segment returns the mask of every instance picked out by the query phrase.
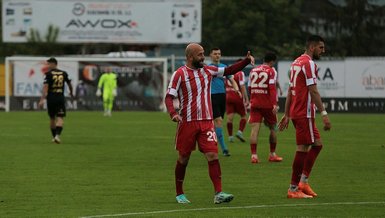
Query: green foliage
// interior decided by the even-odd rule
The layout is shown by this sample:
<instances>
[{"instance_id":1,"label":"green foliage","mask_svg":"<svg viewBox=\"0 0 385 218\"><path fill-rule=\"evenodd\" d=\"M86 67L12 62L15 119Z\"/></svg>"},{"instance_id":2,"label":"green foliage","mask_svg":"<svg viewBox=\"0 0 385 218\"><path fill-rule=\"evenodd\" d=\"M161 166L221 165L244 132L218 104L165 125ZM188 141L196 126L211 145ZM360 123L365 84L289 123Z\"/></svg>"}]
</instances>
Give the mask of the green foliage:
<instances>
[{"instance_id":1,"label":"green foliage","mask_svg":"<svg viewBox=\"0 0 385 218\"><path fill-rule=\"evenodd\" d=\"M248 143L237 142L229 145L232 156L228 158L220 156L224 191L235 194L235 200L229 204L213 205L213 189L207 171L207 162L197 150L193 153L188 167L185 182L185 193L193 203L189 205L179 205L175 202L174 171L177 154L174 149L175 123L170 121L167 114L159 112L115 112L112 117L103 117L101 112L75 112L69 111L65 121L61 144L52 144L49 126L49 120L46 112L20 112L0 113L1 124L0 129L0 217L78 217L96 215L139 213L118 217L375 217L382 217L384 212L385 148L384 124L385 114L329 114L333 127L331 132L321 131L324 146L312 172L310 182L319 196L315 199L299 200L286 200L286 193L290 179L292 162L295 149L294 131L292 124L287 131L278 133L277 153L285 158L282 163L267 163L268 151L268 131L264 126L261 130L258 145L258 153L262 163L255 165L250 164L250 149ZM246 127L245 136L250 134L249 126ZM317 123L321 128L321 118L317 117ZM164 213L151 211L169 211ZM358 202L372 202L367 204Z\"/></svg>"},{"instance_id":2,"label":"green foliage","mask_svg":"<svg viewBox=\"0 0 385 218\"><path fill-rule=\"evenodd\" d=\"M300 13L299 9L302 1L292 1L278 0L272 1L268 0L252 1L237 1L227 0L207 1L203 0L203 44L208 48L215 46L221 47L223 55L242 55L248 50L252 50L255 55L261 57L268 50L272 50L279 53L282 56L291 56L297 53L297 44L301 44L303 40L299 17Z\"/></svg>"},{"instance_id":3,"label":"green foliage","mask_svg":"<svg viewBox=\"0 0 385 218\"><path fill-rule=\"evenodd\" d=\"M47 32L44 38L44 40L41 38L40 33L37 29L32 28L29 30L29 34L27 38L28 42L35 43L50 43L52 44L57 43L57 39L60 31L59 28L54 26L55 25L50 24L47 29Z\"/></svg>"},{"instance_id":4,"label":"green foliage","mask_svg":"<svg viewBox=\"0 0 385 218\"><path fill-rule=\"evenodd\" d=\"M224 55L229 56L245 55L245 51L251 49L256 57L261 57L268 49L277 52L280 57L289 57L294 58L303 52L304 42L307 36L311 34L320 34L326 38L327 56L385 56L385 27L384 23L385 11L385 6L369 4L369 1L346 0L346 6L335 5L328 1L316 0L312 1L294 0L260 0L256 1L210 0L203 0L203 45L208 49L212 47L220 47Z\"/></svg>"}]
</instances>

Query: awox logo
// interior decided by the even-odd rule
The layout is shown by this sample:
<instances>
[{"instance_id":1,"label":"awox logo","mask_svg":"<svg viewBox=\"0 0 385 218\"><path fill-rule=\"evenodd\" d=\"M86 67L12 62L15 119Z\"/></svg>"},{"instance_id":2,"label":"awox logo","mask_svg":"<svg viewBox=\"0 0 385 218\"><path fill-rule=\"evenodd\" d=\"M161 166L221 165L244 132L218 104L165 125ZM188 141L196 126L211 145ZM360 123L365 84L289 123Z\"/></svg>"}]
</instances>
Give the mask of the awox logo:
<instances>
[{"instance_id":1,"label":"awox logo","mask_svg":"<svg viewBox=\"0 0 385 218\"><path fill-rule=\"evenodd\" d=\"M79 16L83 15L85 12L85 6L81 3L75 3L72 11L74 15Z\"/></svg>"},{"instance_id":2,"label":"awox logo","mask_svg":"<svg viewBox=\"0 0 385 218\"><path fill-rule=\"evenodd\" d=\"M69 21L69 22L66 26L66 28L73 27L80 28L84 28L89 27L94 28L99 27L109 29L127 27L127 28L131 28L137 25L136 22L134 22L130 20L122 21L124 20L114 19L98 19L93 21L91 20L87 20L83 21L79 19L73 19Z\"/></svg>"}]
</instances>

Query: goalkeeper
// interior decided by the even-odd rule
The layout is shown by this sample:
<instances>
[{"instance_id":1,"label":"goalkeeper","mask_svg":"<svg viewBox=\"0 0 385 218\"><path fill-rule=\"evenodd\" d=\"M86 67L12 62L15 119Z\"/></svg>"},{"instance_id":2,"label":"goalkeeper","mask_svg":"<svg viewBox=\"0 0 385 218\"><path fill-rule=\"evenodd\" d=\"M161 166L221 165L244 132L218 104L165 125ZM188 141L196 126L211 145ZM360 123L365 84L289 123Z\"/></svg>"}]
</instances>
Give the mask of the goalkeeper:
<instances>
[{"instance_id":1,"label":"goalkeeper","mask_svg":"<svg viewBox=\"0 0 385 218\"><path fill-rule=\"evenodd\" d=\"M99 98L103 93L103 100L104 116L111 116L111 113L113 106L114 99L117 95L117 77L115 73L113 73L109 68L100 78L98 84L98 88L96 94Z\"/></svg>"}]
</instances>

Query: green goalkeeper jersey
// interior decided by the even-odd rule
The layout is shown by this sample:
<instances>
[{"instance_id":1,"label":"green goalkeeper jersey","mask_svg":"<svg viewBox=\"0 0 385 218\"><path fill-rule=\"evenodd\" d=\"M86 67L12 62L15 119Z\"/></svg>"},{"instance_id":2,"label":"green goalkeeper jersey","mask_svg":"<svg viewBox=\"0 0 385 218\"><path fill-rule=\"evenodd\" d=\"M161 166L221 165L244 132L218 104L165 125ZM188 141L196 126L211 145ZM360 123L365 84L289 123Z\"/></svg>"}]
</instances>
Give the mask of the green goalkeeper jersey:
<instances>
[{"instance_id":1,"label":"green goalkeeper jersey","mask_svg":"<svg viewBox=\"0 0 385 218\"><path fill-rule=\"evenodd\" d=\"M115 89L117 88L117 78L116 74L112 73L104 73L100 78L98 83L98 87L100 90L103 86L103 91L106 92L111 92Z\"/></svg>"}]
</instances>

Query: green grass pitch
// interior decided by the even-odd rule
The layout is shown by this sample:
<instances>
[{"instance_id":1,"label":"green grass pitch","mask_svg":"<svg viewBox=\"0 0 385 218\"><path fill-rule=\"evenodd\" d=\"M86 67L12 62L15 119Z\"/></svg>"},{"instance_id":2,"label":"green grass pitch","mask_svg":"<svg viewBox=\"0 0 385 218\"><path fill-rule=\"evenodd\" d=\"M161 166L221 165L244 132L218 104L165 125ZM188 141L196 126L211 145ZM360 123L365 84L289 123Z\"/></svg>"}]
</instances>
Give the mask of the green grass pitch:
<instances>
[{"instance_id":1,"label":"green grass pitch","mask_svg":"<svg viewBox=\"0 0 385 218\"><path fill-rule=\"evenodd\" d=\"M192 154L185 180L185 193L192 202L188 205L180 205L175 202L174 170L177 154L173 145L176 126L164 112L115 112L112 117L103 117L101 112L69 112L66 119L62 137L62 144L52 144L46 112L20 112L0 113L0 217L258 217L385 217L385 114L330 114L333 129L329 132L321 131L324 147L315 165L310 180L313 188L320 196L314 199L287 199L286 194L290 179L292 162L295 151L294 130L292 124L287 131L278 133L277 153L285 159L282 163L268 163L268 132L265 127L261 129L257 152L262 162L256 165L251 165L249 144L239 142L228 144L232 157L220 157L223 187L224 191L235 194L235 199L229 204L213 205L213 188L208 175L207 163L202 155L197 151ZM316 124L322 130L322 123L318 115ZM245 135L249 135L250 129L247 125Z\"/></svg>"}]
</instances>

